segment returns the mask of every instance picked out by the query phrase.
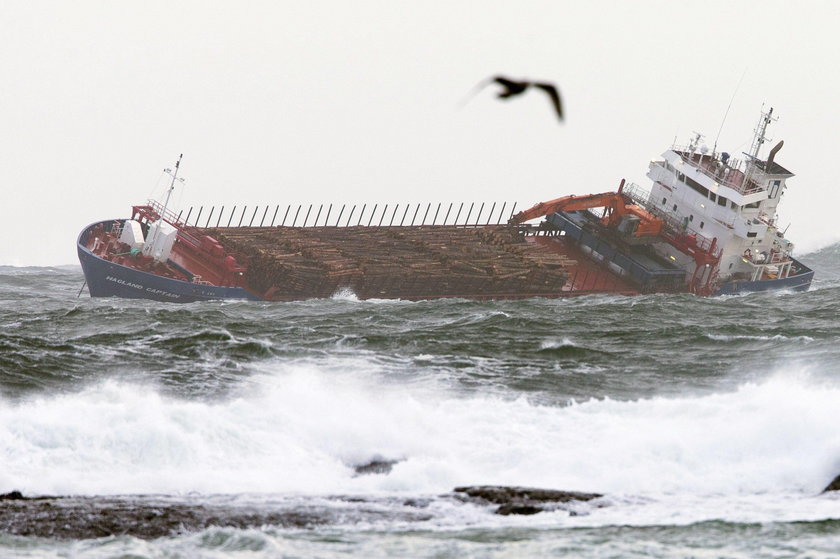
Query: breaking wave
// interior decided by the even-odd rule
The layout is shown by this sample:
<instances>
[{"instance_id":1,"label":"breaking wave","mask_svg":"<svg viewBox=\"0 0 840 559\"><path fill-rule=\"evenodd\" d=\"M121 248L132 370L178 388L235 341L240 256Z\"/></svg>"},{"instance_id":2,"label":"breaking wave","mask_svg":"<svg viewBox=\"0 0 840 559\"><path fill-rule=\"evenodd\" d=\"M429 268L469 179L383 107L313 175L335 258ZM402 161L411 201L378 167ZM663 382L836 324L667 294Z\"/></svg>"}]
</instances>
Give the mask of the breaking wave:
<instances>
[{"instance_id":1,"label":"breaking wave","mask_svg":"<svg viewBox=\"0 0 840 559\"><path fill-rule=\"evenodd\" d=\"M335 494L438 493L466 484L514 484L632 495L744 495L777 492L817 493L840 469L840 406L840 388L815 381L806 376L777 375L761 383L745 383L733 391L694 397L654 398L631 401L596 399L557 406L479 395L463 396L435 387L385 385L372 377L302 365L254 376L242 394L219 401L190 401L164 396L152 387L108 380L77 393L0 403L0 490L18 489L30 494L265 493ZM388 475L355 476L354 466L380 457L398 461Z\"/></svg>"}]
</instances>

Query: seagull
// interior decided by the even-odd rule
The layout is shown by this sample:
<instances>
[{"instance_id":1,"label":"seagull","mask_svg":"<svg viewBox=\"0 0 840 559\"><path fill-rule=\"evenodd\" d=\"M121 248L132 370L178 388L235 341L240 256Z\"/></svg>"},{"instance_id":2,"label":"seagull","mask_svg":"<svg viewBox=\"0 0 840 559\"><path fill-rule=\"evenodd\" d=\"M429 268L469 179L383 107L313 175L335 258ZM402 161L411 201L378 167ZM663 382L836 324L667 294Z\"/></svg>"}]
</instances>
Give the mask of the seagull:
<instances>
[{"instance_id":1,"label":"seagull","mask_svg":"<svg viewBox=\"0 0 840 559\"><path fill-rule=\"evenodd\" d=\"M497 93L497 97L505 100L511 97L519 95L525 92L531 86L541 89L548 95L549 99L557 114L559 121L563 120L563 115L562 106L559 94L556 87L552 83L547 83L527 81L517 81L499 75L487 79L477 85L474 89L473 96L479 91L492 83L496 83L505 88Z\"/></svg>"}]
</instances>

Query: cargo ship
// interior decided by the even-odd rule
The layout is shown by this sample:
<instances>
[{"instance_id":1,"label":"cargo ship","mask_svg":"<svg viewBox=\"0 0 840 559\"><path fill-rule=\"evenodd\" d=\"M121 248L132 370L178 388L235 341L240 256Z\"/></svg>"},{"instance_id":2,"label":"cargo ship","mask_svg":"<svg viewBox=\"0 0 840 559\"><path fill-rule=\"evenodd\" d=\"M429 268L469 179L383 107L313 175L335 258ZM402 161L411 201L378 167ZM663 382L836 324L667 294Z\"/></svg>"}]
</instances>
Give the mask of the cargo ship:
<instances>
[{"instance_id":1,"label":"cargo ship","mask_svg":"<svg viewBox=\"0 0 840 559\"><path fill-rule=\"evenodd\" d=\"M578 196L564 196L515 213L515 207L494 205L483 219L484 203L470 221L475 206L431 205L415 205L349 208L318 207L313 224L307 224L313 208L287 206L279 225L275 225L281 209L278 204L266 223L271 207L235 210L211 208L201 225L203 209L176 214L167 208L181 162L176 163L166 200L133 207L131 218L101 221L84 228L77 240L78 253L91 297L112 296L178 302L226 299L289 301L351 293L360 299L376 298L417 300L443 298L498 299L571 296L600 293L635 294L660 292L729 295L772 290L808 290L815 272L792 256L793 246L778 223L777 208L792 173L775 161L783 142L776 144L765 159L759 158L773 109L761 114L749 153L740 158L706 147L697 133L686 146L673 145L649 165L650 189L622 181L616 191Z\"/></svg>"}]
</instances>

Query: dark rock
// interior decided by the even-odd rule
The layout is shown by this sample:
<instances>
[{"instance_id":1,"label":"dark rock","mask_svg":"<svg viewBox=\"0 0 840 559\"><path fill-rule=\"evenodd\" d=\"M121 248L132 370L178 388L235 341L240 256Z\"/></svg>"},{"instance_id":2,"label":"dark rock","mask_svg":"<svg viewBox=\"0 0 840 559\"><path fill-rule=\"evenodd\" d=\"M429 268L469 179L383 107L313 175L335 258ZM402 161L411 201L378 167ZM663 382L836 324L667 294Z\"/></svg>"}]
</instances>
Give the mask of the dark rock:
<instances>
[{"instance_id":1,"label":"dark rock","mask_svg":"<svg viewBox=\"0 0 840 559\"><path fill-rule=\"evenodd\" d=\"M502 515L531 515L536 514L545 510L544 508L532 505L518 504L505 504L500 506L496 509L495 514Z\"/></svg>"},{"instance_id":2,"label":"dark rock","mask_svg":"<svg viewBox=\"0 0 840 559\"><path fill-rule=\"evenodd\" d=\"M398 463L401 460L374 459L367 463L354 466L354 470L357 475L387 474L390 473L394 465Z\"/></svg>"},{"instance_id":3,"label":"dark rock","mask_svg":"<svg viewBox=\"0 0 840 559\"><path fill-rule=\"evenodd\" d=\"M588 501L602 497L602 494L509 486L470 486L454 488L455 493L462 494L468 499L482 504L491 503L501 505L496 509L495 514L506 515L516 514L523 515L535 514L543 511L556 509L558 504Z\"/></svg>"},{"instance_id":4,"label":"dark rock","mask_svg":"<svg viewBox=\"0 0 840 559\"><path fill-rule=\"evenodd\" d=\"M838 475L822 492L840 491L840 475Z\"/></svg>"},{"instance_id":5,"label":"dark rock","mask_svg":"<svg viewBox=\"0 0 840 559\"><path fill-rule=\"evenodd\" d=\"M4 494L0 494L0 501L19 500L23 500L27 499L25 498L20 491L15 490Z\"/></svg>"},{"instance_id":6,"label":"dark rock","mask_svg":"<svg viewBox=\"0 0 840 559\"><path fill-rule=\"evenodd\" d=\"M431 503L431 499L410 498L403 501L403 505L408 507L421 508L427 508Z\"/></svg>"}]
</instances>

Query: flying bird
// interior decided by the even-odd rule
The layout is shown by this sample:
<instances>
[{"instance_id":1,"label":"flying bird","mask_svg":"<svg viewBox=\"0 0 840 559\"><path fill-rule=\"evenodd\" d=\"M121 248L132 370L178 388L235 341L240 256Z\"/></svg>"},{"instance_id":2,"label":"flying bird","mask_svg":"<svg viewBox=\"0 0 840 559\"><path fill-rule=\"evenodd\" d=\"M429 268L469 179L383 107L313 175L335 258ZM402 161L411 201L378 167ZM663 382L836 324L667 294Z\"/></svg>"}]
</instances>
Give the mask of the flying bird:
<instances>
[{"instance_id":1,"label":"flying bird","mask_svg":"<svg viewBox=\"0 0 840 559\"><path fill-rule=\"evenodd\" d=\"M516 81L503 76L495 76L485 80L477 85L474 89L470 98L489 85L495 82L504 88L496 94L498 98L505 100L523 93L530 87L535 87L545 92L549 99L560 121L564 119L561 100L557 89L553 84L549 83L526 81Z\"/></svg>"}]
</instances>

